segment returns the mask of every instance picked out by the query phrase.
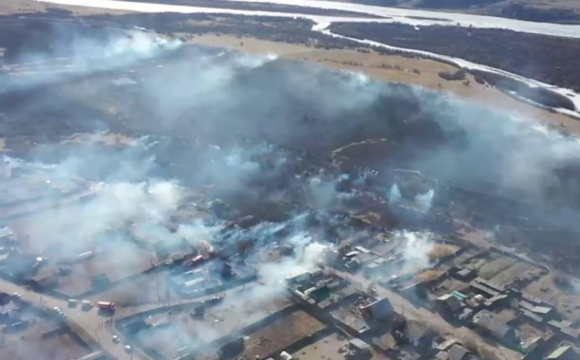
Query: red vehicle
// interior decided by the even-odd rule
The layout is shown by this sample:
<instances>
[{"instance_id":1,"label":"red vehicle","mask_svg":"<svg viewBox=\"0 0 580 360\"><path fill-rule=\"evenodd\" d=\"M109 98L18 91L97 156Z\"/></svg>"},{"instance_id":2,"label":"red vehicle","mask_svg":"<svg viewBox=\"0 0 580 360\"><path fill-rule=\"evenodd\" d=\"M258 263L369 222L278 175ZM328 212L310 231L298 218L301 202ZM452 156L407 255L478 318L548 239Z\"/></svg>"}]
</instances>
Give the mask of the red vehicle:
<instances>
[{"instance_id":1,"label":"red vehicle","mask_svg":"<svg viewBox=\"0 0 580 360\"><path fill-rule=\"evenodd\" d=\"M115 303L106 301L100 301L98 302L97 303L97 307L100 309L112 311L116 310L115 309Z\"/></svg>"}]
</instances>

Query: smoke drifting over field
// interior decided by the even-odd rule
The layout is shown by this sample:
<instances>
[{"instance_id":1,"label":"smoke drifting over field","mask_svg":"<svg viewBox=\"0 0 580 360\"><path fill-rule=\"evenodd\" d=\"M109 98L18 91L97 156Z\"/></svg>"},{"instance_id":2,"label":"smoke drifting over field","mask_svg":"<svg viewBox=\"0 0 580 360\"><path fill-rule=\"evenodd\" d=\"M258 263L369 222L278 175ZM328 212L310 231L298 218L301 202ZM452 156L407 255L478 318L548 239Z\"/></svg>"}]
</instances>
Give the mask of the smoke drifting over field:
<instances>
[{"instance_id":1,"label":"smoke drifting over field","mask_svg":"<svg viewBox=\"0 0 580 360\"><path fill-rule=\"evenodd\" d=\"M61 155L60 173L82 176L78 170L90 163L89 173L102 182L95 201L85 205L79 213L85 220L73 220L66 214L54 213L60 220L46 218L40 232L60 234L74 221L89 224L76 230L77 237L90 238L96 232L137 219L153 219L153 223L162 225L183 200L182 184L210 185L214 198L264 197L274 200L283 198L292 192L297 183L306 182L301 194L315 208L338 210L353 194L349 191L337 191L337 185L344 180L358 177L333 170L334 174L323 174L311 164L322 163L329 150L371 137L384 137L393 143L390 154L366 154L374 168L383 171L394 165L404 165L446 182L543 203L548 200L548 190L562 185L557 173L562 167L578 163L579 143L550 131L539 132L524 122L511 121L508 117L455 100L446 99L422 89L375 82L359 74L332 71L318 66L277 60L271 56L256 57L222 50L186 49L175 51L178 43L138 33L129 38L108 35L97 40L76 34L64 44L56 47L56 54L69 53L73 67L89 73L95 69L86 66L94 57L101 67L114 68L136 63L140 59L163 55L169 60L154 71L139 71L133 78L137 83L131 92L122 94L121 102L129 101L149 115L139 120L150 133L165 133L185 137L194 145L180 148L166 140L146 140L139 149L126 151L112 170L106 155L93 148L83 149L81 155ZM434 189L415 196L415 201L425 212L431 207ZM391 203L399 202L401 196L397 184L390 184L386 192ZM178 181L167 178L167 166L159 166L158 161L174 164L171 177L179 177ZM40 59L40 55L23 53L19 58ZM569 181L565 184L577 196L577 186ZM155 237L162 237L163 232L145 231ZM359 157L346 162L351 163L365 160ZM34 81L45 75L30 77Z\"/></svg>"},{"instance_id":2,"label":"smoke drifting over field","mask_svg":"<svg viewBox=\"0 0 580 360\"><path fill-rule=\"evenodd\" d=\"M152 34L138 32L124 33L118 30L95 32L86 29L74 30L65 25L52 25L47 28L42 36L48 37L48 44L44 44L38 39L32 39L28 45L25 40L20 47L5 54L0 61L0 66L3 62L8 69L15 68L30 76L20 77L10 77L0 84L0 93L12 91L16 89L30 89L36 86L58 82L63 80L133 65L139 61L150 59L180 47L183 43L176 39L171 40ZM34 49L28 50L27 45ZM13 35L16 39L19 35Z\"/></svg>"},{"instance_id":3,"label":"smoke drifting over field","mask_svg":"<svg viewBox=\"0 0 580 360\"><path fill-rule=\"evenodd\" d=\"M111 39L103 46L75 37L72 48L86 56L81 61L73 54L71 63L86 74L92 73L87 53L102 51L98 65L118 69L135 83L121 91L107 77L91 79L100 91L88 100L58 88L36 93L32 98L1 110L9 120L32 115L31 108L41 107L52 99L51 110L91 130L106 126L144 136L124 150L110 150L96 144L78 145L47 144L26 153L24 163L44 162L59 178L89 178L92 186L92 199L81 203L44 212L19 220L29 237L30 246L45 249L59 243L69 257L94 247L95 242L139 239L143 246L184 241L195 246L206 242L257 265L263 283L235 301L251 301L281 293L283 279L302 271L314 270L331 243L352 233L345 216L358 198L371 192L385 199L381 206L394 207L407 198L414 199L414 205L427 214L444 199L431 187L409 197L388 175L391 168L412 168L438 180L440 189L452 184L535 204L533 211L575 208L580 200L579 177L562 177L580 168L580 142L506 116L418 88L372 81L359 74L335 71L320 66L278 60L270 56L256 57L223 50L160 47L157 39L135 34L132 39ZM394 235L404 238L404 271L416 271L428 267L432 243L427 233L403 231ZM115 107L117 118L87 120L84 113L72 113L62 94L88 108ZM388 147L378 149L362 144L333 158L332 150L372 138L387 138ZM278 251L282 244L291 246L292 254L273 261L263 259L263 250ZM58 73L29 76L30 84L61 79ZM139 66L139 60L163 56L164 62ZM201 219L186 218L180 211L212 214ZM116 259L136 257L133 253L119 248ZM570 221L556 212L554 221ZM61 96L53 98L53 91L62 91Z\"/></svg>"}]
</instances>

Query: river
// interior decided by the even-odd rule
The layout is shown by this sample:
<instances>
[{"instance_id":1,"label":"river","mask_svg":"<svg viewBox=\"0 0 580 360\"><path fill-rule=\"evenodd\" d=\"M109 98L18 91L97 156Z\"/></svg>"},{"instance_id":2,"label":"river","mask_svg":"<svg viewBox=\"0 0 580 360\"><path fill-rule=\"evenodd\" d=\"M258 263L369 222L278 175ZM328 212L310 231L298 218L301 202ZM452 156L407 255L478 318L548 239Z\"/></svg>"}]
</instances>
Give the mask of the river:
<instances>
[{"instance_id":1,"label":"river","mask_svg":"<svg viewBox=\"0 0 580 360\"><path fill-rule=\"evenodd\" d=\"M580 38L580 25L567 25L531 22L478 15L450 13L433 11L404 9L374 6L350 3L313 0L227 0L234 2L268 3L273 4L324 9L341 10L360 13L361 18L310 15L291 13L226 9L220 8L208 8L192 6L133 2L112 0L37 0L37 1L57 4L112 9L142 12L168 12L191 13L226 13L246 15L254 15L308 18L317 22L400 22L418 25L456 25L486 28L502 28L516 31L556 36ZM365 18L365 15L376 15L388 17L384 19Z\"/></svg>"},{"instance_id":2,"label":"river","mask_svg":"<svg viewBox=\"0 0 580 360\"><path fill-rule=\"evenodd\" d=\"M257 16L270 16L309 19L317 23L312 30L322 32L330 36L337 36L372 45L405 51L453 62L461 68L470 69L476 69L501 74L527 83L533 86L544 87L567 97L573 101L577 110L580 109L580 95L571 90L543 83L501 70L478 64L461 59L418 50L393 47L389 45L370 41L344 37L330 32L327 28L334 22L399 22L419 26L437 25L458 26L471 26L481 28L500 28L514 31L556 36L580 38L580 25L568 25L532 22L477 15L467 14L448 13L435 11L415 10L373 6L358 4L317 0L226 0L234 2L268 3L273 4L324 9L340 10L360 13L361 17L347 17L327 16L280 12L242 10L150 3L110 0L38 0L36 1L57 4L153 13L158 12L199 13L221 13ZM561 109L554 109L560 112L580 118L580 112ZM365 17L370 14L384 16L384 19L371 18Z\"/></svg>"}]
</instances>

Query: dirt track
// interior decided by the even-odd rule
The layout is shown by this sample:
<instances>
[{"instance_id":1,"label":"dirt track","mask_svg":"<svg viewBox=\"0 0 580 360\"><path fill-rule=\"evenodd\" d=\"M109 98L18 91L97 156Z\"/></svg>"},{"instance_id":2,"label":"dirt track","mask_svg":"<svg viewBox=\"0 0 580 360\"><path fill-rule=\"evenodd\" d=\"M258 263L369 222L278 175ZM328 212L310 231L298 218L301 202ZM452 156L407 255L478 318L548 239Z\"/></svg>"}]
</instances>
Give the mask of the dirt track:
<instances>
[{"instance_id":1,"label":"dirt track","mask_svg":"<svg viewBox=\"0 0 580 360\"><path fill-rule=\"evenodd\" d=\"M495 354L496 359L507 360L519 360L522 356L517 352L497 344L492 344L469 328L463 327L455 327L447 322L439 315L421 307L415 307L407 300L399 294L387 289L380 287L374 287L380 296L388 298L397 312L402 314L410 321L419 321L428 325L442 334L458 340L464 344L469 344L480 350ZM362 277L335 270L330 270L338 275L360 285L364 288L370 288L371 282Z\"/></svg>"}]
</instances>

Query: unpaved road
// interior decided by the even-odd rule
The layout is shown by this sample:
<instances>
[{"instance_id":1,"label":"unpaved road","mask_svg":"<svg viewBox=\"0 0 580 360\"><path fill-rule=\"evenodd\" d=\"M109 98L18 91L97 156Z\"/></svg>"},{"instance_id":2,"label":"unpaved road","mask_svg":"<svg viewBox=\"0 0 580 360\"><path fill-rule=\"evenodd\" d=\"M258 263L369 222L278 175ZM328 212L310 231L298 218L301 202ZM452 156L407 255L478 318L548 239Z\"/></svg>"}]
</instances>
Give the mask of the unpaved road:
<instances>
[{"instance_id":1,"label":"unpaved road","mask_svg":"<svg viewBox=\"0 0 580 360\"><path fill-rule=\"evenodd\" d=\"M454 327L446 321L438 314L421 307L416 307L401 295L388 289L378 286L373 286L379 296L388 298L397 312L404 315L408 319L412 321L417 321L428 324L432 328L437 330L440 334L457 339L464 344L472 344L479 349L484 349L489 352L495 354L497 359L510 360L521 360L522 354L498 344L493 344L489 342L480 335L469 328L463 327ZM363 277L329 268L327 270L339 276L349 280L356 284L360 284L363 288L367 288L371 286L371 282Z\"/></svg>"}]
</instances>

